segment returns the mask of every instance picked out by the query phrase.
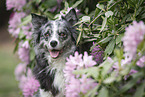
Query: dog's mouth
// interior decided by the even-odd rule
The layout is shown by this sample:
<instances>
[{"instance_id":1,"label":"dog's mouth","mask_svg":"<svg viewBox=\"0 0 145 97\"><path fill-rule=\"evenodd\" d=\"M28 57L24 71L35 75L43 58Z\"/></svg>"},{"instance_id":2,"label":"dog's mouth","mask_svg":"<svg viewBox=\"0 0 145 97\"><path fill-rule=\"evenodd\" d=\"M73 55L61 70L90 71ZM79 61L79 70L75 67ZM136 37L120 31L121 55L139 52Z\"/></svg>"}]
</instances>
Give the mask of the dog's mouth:
<instances>
[{"instance_id":1,"label":"dog's mouth","mask_svg":"<svg viewBox=\"0 0 145 97\"><path fill-rule=\"evenodd\" d=\"M49 52L52 58L56 58L59 57L59 56L62 52L62 50L58 50L52 49L54 50L49 50Z\"/></svg>"}]
</instances>

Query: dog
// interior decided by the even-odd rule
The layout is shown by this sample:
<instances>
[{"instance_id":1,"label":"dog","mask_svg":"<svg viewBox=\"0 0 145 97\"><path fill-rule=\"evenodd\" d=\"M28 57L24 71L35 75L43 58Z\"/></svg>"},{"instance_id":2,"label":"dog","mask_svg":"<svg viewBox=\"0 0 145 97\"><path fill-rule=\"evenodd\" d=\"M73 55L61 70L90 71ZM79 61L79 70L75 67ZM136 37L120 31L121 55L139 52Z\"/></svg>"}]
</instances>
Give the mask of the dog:
<instances>
[{"instance_id":1,"label":"dog","mask_svg":"<svg viewBox=\"0 0 145 97\"><path fill-rule=\"evenodd\" d=\"M35 60L36 58L36 64L33 70L34 76L39 80L40 84L40 86L39 93L34 96L35 97L64 97L65 89L65 80L63 70L65 66L66 58L68 57L76 51L76 41L78 36L78 32L76 31L75 26L73 26L78 20L76 13L74 9L71 9L65 16L61 16L61 19L53 20L48 20L47 17L42 16L34 14L32 14L32 21L33 29L34 29L32 37L34 49L36 55Z\"/></svg>"}]
</instances>

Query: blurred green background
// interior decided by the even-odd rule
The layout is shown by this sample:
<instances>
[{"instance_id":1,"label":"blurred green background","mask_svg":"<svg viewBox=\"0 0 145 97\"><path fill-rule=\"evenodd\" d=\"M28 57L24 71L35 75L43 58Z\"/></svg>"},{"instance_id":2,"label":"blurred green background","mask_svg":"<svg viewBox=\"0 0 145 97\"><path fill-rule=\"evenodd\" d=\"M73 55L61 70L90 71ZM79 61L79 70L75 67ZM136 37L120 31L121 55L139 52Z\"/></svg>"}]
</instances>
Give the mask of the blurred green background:
<instances>
[{"instance_id":1,"label":"blurred green background","mask_svg":"<svg viewBox=\"0 0 145 97\"><path fill-rule=\"evenodd\" d=\"M20 92L18 88L18 84L16 80L15 81L14 71L17 64L19 64L19 62L17 54L13 54L14 44L14 39L12 38L11 37L7 30L8 24L8 20L10 16L11 12L10 11L6 11L5 0L0 0L0 97L19 97L19 92Z\"/></svg>"}]
</instances>

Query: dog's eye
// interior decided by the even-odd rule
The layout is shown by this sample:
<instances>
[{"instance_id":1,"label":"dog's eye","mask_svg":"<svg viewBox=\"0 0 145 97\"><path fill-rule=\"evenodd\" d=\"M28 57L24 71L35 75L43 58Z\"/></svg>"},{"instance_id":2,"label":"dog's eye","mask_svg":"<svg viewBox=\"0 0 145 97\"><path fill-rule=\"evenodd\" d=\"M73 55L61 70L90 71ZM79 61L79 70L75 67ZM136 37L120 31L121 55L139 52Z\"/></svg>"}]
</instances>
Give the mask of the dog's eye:
<instances>
[{"instance_id":1,"label":"dog's eye","mask_svg":"<svg viewBox=\"0 0 145 97\"><path fill-rule=\"evenodd\" d=\"M48 33L44 35L47 37L50 35Z\"/></svg>"},{"instance_id":2,"label":"dog's eye","mask_svg":"<svg viewBox=\"0 0 145 97\"><path fill-rule=\"evenodd\" d=\"M61 38L62 37L66 37L66 34L64 33L60 33Z\"/></svg>"}]
</instances>

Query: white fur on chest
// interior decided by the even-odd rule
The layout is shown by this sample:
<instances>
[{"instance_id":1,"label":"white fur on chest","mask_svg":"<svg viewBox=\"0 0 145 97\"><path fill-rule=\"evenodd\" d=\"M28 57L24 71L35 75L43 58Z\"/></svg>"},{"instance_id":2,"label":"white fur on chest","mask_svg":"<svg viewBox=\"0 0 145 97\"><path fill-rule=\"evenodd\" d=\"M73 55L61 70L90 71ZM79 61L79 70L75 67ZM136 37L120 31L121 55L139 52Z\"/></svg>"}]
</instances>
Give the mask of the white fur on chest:
<instances>
[{"instance_id":1,"label":"white fur on chest","mask_svg":"<svg viewBox=\"0 0 145 97\"><path fill-rule=\"evenodd\" d=\"M42 89L40 89L40 97L53 97L51 92L46 92ZM64 94L60 93L56 96L54 97L64 97Z\"/></svg>"},{"instance_id":2,"label":"white fur on chest","mask_svg":"<svg viewBox=\"0 0 145 97\"><path fill-rule=\"evenodd\" d=\"M53 83L54 87L59 89L59 94L56 96L54 97L64 97L65 81L63 70L65 66L66 58L64 58L60 57L60 58L56 60L52 60L50 56L48 57L49 59L49 65L50 65L49 69L52 70L56 69L55 76ZM51 92L46 92L42 89L40 89L40 97L53 97Z\"/></svg>"},{"instance_id":3,"label":"white fur on chest","mask_svg":"<svg viewBox=\"0 0 145 97\"><path fill-rule=\"evenodd\" d=\"M57 95L61 95L62 96L57 96L60 97L64 97L62 95L65 95L64 94L65 89L64 91L65 87L65 80L63 70L65 66L66 61L66 57L61 57L57 59L52 59L50 55L48 58L49 60L48 61L50 66L49 67L50 70L56 70L54 79L53 83L54 87L58 89L60 93Z\"/></svg>"},{"instance_id":4,"label":"white fur on chest","mask_svg":"<svg viewBox=\"0 0 145 97\"><path fill-rule=\"evenodd\" d=\"M52 92L46 92L42 89L40 89L40 97L53 97L51 93Z\"/></svg>"},{"instance_id":5,"label":"white fur on chest","mask_svg":"<svg viewBox=\"0 0 145 97\"><path fill-rule=\"evenodd\" d=\"M64 86L65 80L63 70L65 66L66 58L61 58L59 59L58 59L53 62L52 62L51 66L52 64L51 68L54 69L56 69L54 81L53 83L54 87L55 87L59 89L59 91L63 91L64 92L63 88L64 90L65 87Z\"/></svg>"}]
</instances>

